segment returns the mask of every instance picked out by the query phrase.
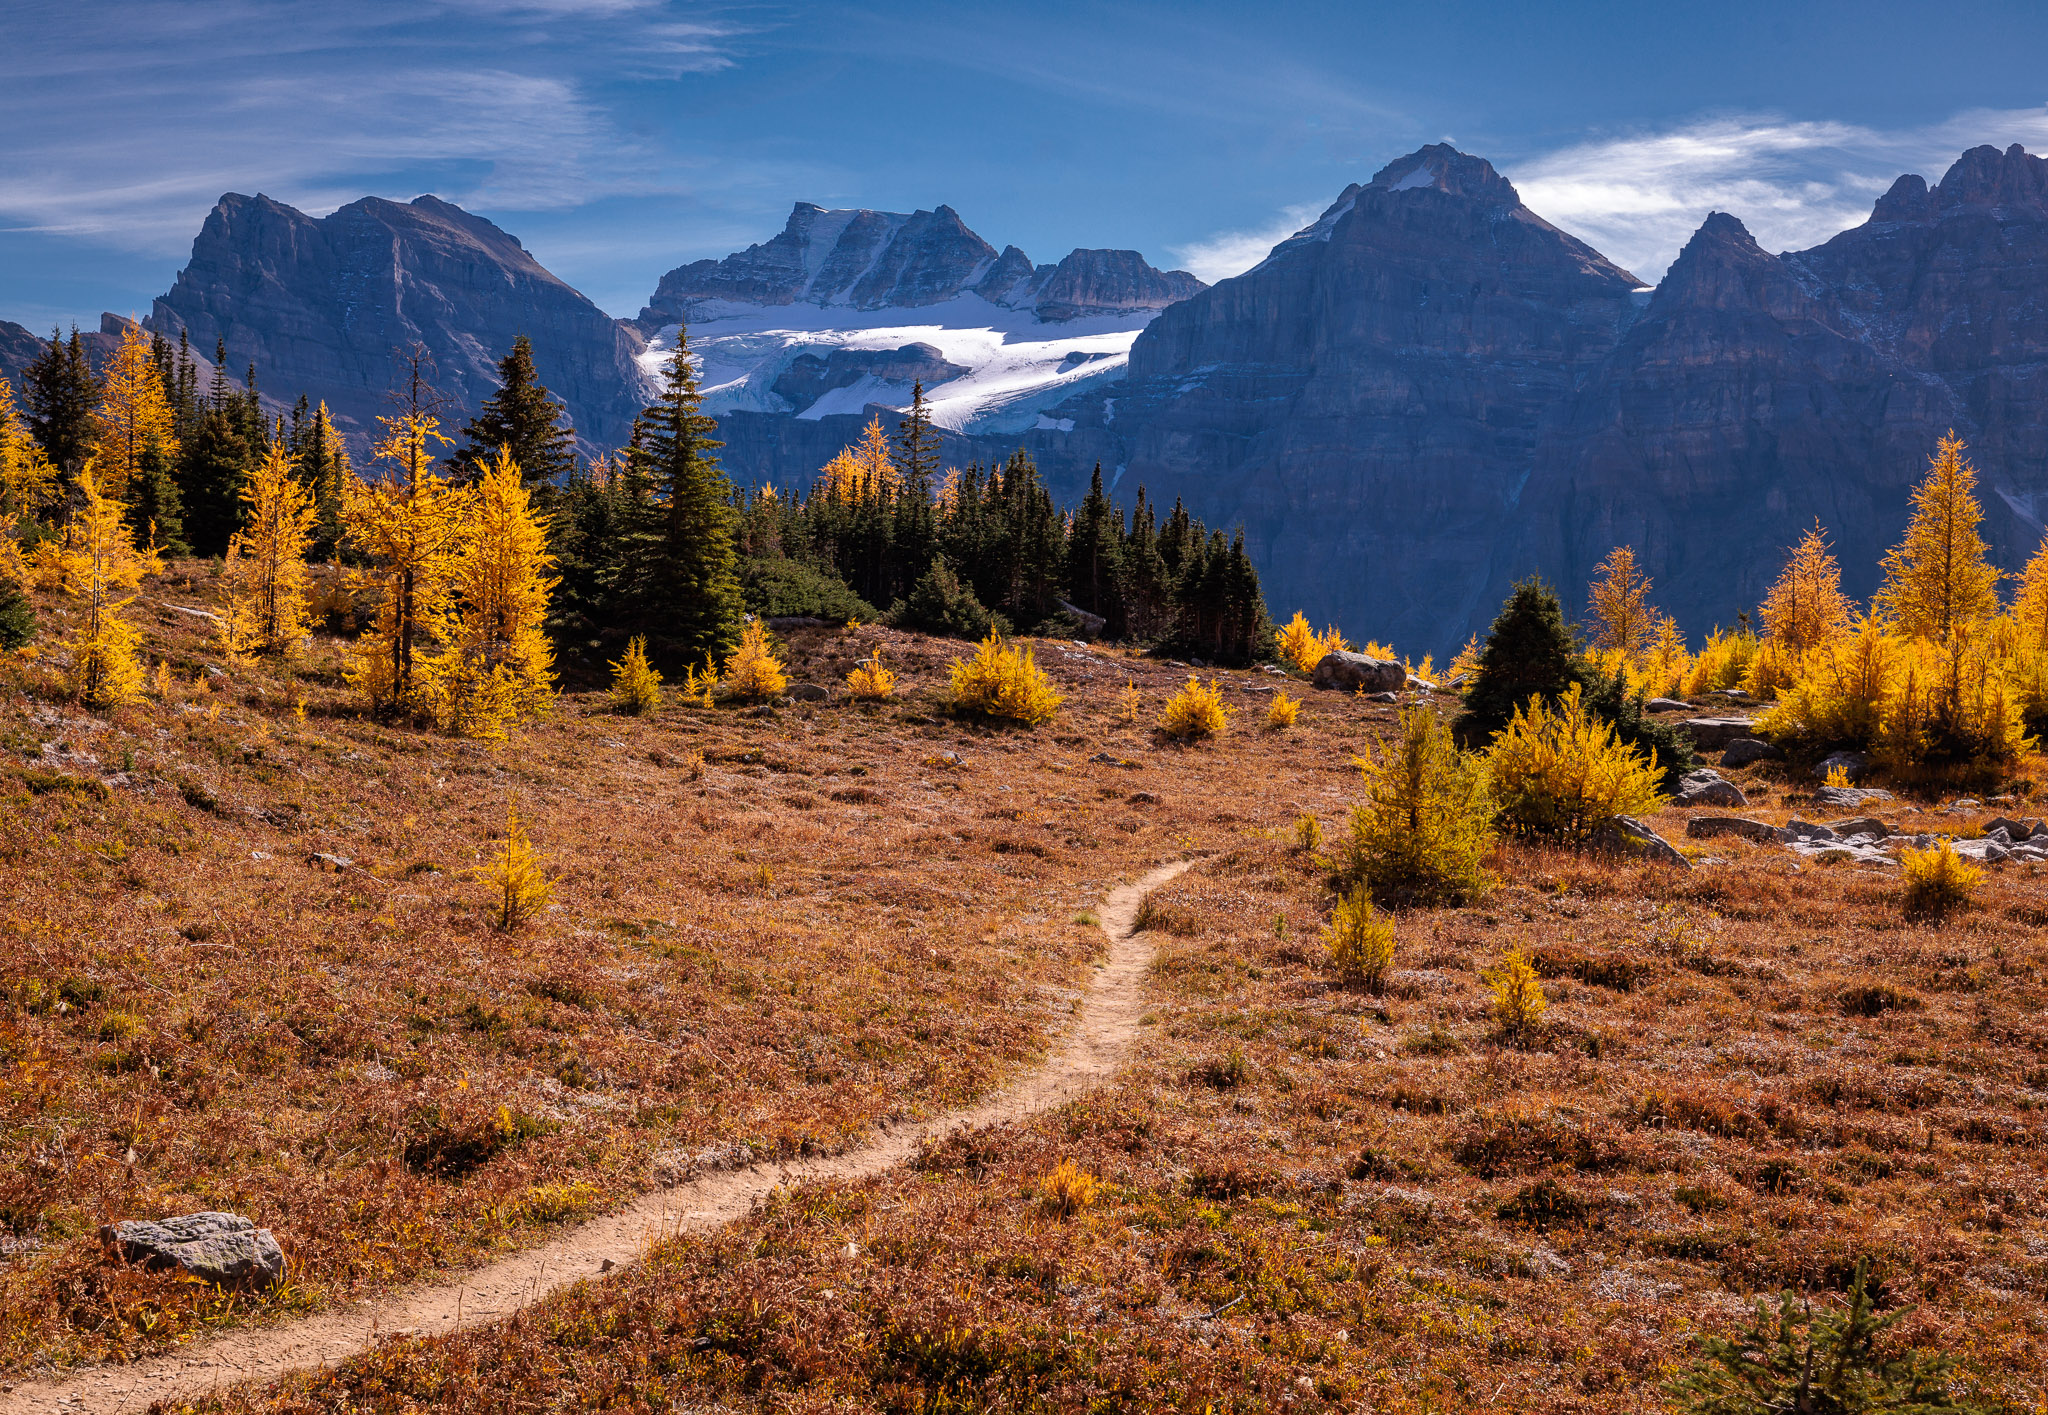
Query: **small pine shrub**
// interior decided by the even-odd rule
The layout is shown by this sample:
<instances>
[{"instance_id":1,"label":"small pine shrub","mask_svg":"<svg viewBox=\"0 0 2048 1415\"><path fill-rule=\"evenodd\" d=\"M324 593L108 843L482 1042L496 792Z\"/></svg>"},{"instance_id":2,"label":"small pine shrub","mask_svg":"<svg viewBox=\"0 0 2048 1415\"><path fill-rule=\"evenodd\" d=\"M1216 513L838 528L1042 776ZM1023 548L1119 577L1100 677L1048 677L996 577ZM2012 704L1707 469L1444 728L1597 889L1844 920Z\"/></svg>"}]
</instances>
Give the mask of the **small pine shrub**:
<instances>
[{"instance_id":1,"label":"small pine shrub","mask_svg":"<svg viewBox=\"0 0 2048 1415\"><path fill-rule=\"evenodd\" d=\"M1314 855L1321 847L1323 837L1320 822L1313 814L1304 813L1296 819L1295 826L1296 848L1305 854Z\"/></svg>"},{"instance_id":2,"label":"small pine shrub","mask_svg":"<svg viewBox=\"0 0 2048 1415\"><path fill-rule=\"evenodd\" d=\"M1267 727L1278 730L1294 726L1298 720L1303 700L1278 691L1270 704L1266 718Z\"/></svg>"},{"instance_id":3,"label":"small pine shrub","mask_svg":"<svg viewBox=\"0 0 2048 1415\"><path fill-rule=\"evenodd\" d=\"M743 631L740 645L728 659L725 667L724 680L729 692L735 696L758 701L779 695L788 687L788 679L782 662L773 654L767 641L764 623L757 617L748 621Z\"/></svg>"},{"instance_id":4,"label":"small pine shrub","mask_svg":"<svg viewBox=\"0 0 2048 1415\"><path fill-rule=\"evenodd\" d=\"M35 637L36 621L32 606L23 592L5 573L0 573L0 651L11 651L27 645Z\"/></svg>"},{"instance_id":5,"label":"small pine shrub","mask_svg":"<svg viewBox=\"0 0 2048 1415\"><path fill-rule=\"evenodd\" d=\"M1223 706L1220 690L1213 679L1206 688L1196 678L1190 677L1185 685L1167 702L1159 720L1160 729L1169 737L1185 741L1207 739L1227 730L1228 709Z\"/></svg>"},{"instance_id":6,"label":"small pine shrub","mask_svg":"<svg viewBox=\"0 0 2048 1415\"><path fill-rule=\"evenodd\" d=\"M1739 687L1749 675L1762 646L1756 635L1745 627L1734 631L1714 630L1692 664L1683 684L1684 696L1695 697L1711 692Z\"/></svg>"},{"instance_id":7,"label":"small pine shrub","mask_svg":"<svg viewBox=\"0 0 2048 1415\"><path fill-rule=\"evenodd\" d=\"M1071 1216L1092 1205L1099 1191L1099 1182L1096 1177L1067 1160L1062 1160L1056 1167L1041 1178L1039 1185L1041 1204L1047 1212L1062 1218Z\"/></svg>"},{"instance_id":8,"label":"small pine shrub","mask_svg":"<svg viewBox=\"0 0 2048 1415\"><path fill-rule=\"evenodd\" d=\"M713 706L713 693L721 682L715 661L708 659L701 669L693 666L686 668L686 678L682 692L683 702L697 701L707 708Z\"/></svg>"},{"instance_id":9,"label":"small pine shrub","mask_svg":"<svg viewBox=\"0 0 2048 1415\"><path fill-rule=\"evenodd\" d=\"M1926 850L1905 849L1900 856L1904 883L1903 903L1906 914L1916 917L1938 919L1966 907L1983 878L1983 871L1958 855L1949 841L1943 841Z\"/></svg>"},{"instance_id":10,"label":"small pine shrub","mask_svg":"<svg viewBox=\"0 0 2048 1415\"><path fill-rule=\"evenodd\" d=\"M1776 1412L1896 1412L1900 1415L1990 1415L1987 1407L1955 1401L1948 1389L1954 1373L1952 1358L1911 1349L1894 1356L1880 1352L1880 1341L1908 1312L1904 1308L1880 1318L1876 1314L1866 1258L1854 1267L1847 1311L1836 1313L1783 1291L1775 1312L1760 1298L1748 1328L1731 1338L1701 1337L1699 1361L1664 1386L1664 1393L1684 1415L1772 1415Z\"/></svg>"},{"instance_id":11,"label":"small pine shrub","mask_svg":"<svg viewBox=\"0 0 2048 1415\"><path fill-rule=\"evenodd\" d=\"M1509 950L1498 966L1483 973L1482 978L1494 992L1493 1011L1496 1024L1503 1035L1514 1041L1525 1040L1535 1033L1548 1006L1539 977L1528 954L1521 950Z\"/></svg>"},{"instance_id":12,"label":"small pine shrub","mask_svg":"<svg viewBox=\"0 0 2048 1415\"><path fill-rule=\"evenodd\" d=\"M1136 686L1134 680L1127 680L1127 684L1117 695L1116 719L1127 725L1136 725L1140 720L1143 704L1143 695Z\"/></svg>"},{"instance_id":13,"label":"small pine shrub","mask_svg":"<svg viewBox=\"0 0 2048 1415\"><path fill-rule=\"evenodd\" d=\"M1675 791L1684 775L1701 764L1688 736L1681 735L1675 726L1644 714L1645 696L1640 689L1630 689L1626 668L1618 668L1612 675L1598 676L1584 694L1588 713L1611 724L1618 742L1648 752L1660 774L1660 783L1665 792Z\"/></svg>"},{"instance_id":14,"label":"small pine shrub","mask_svg":"<svg viewBox=\"0 0 2048 1415\"><path fill-rule=\"evenodd\" d=\"M1514 834L1581 843L1607 821L1653 809L1665 799L1659 792L1661 774L1649 754L1618 740L1614 727L1588 714L1575 683L1552 708L1536 698L1516 714L1485 755L1491 787L1501 823Z\"/></svg>"},{"instance_id":15,"label":"small pine shrub","mask_svg":"<svg viewBox=\"0 0 2048 1415\"><path fill-rule=\"evenodd\" d=\"M971 587L963 584L951 567L941 558L914 585L902 605L892 612L892 620L897 626L936 635L975 640L1009 633L1009 624L981 604Z\"/></svg>"},{"instance_id":16,"label":"small pine shrub","mask_svg":"<svg viewBox=\"0 0 2048 1415\"><path fill-rule=\"evenodd\" d=\"M881 650L878 646L872 658L863 661L847 675L846 684L850 696L857 700L880 701L892 696L896 683L896 676L883 662Z\"/></svg>"},{"instance_id":17,"label":"small pine shrub","mask_svg":"<svg viewBox=\"0 0 2048 1415\"><path fill-rule=\"evenodd\" d=\"M507 837L502 848L483 872L494 894L494 925L502 931L511 932L533 917L549 902L552 887L539 865L538 857L516 815L516 808L508 807Z\"/></svg>"},{"instance_id":18,"label":"small pine shrub","mask_svg":"<svg viewBox=\"0 0 2048 1415\"><path fill-rule=\"evenodd\" d=\"M1340 976L1377 994L1382 990L1394 956L1394 932L1392 922L1376 913L1367 890L1360 885L1339 898L1324 937L1329 955Z\"/></svg>"},{"instance_id":19,"label":"small pine shrub","mask_svg":"<svg viewBox=\"0 0 2048 1415\"><path fill-rule=\"evenodd\" d=\"M631 715L643 715L656 709L660 704L662 675L648 662L645 636L635 636L629 641L626 653L621 660L610 663L613 673L610 695L614 710Z\"/></svg>"},{"instance_id":20,"label":"small pine shrub","mask_svg":"<svg viewBox=\"0 0 2048 1415\"><path fill-rule=\"evenodd\" d=\"M1839 763L1828 766L1824 776L1824 785L1831 788L1843 789L1851 787L1854 783L1846 767Z\"/></svg>"},{"instance_id":21,"label":"small pine shrub","mask_svg":"<svg viewBox=\"0 0 2048 1415\"><path fill-rule=\"evenodd\" d=\"M1315 632L1301 612L1297 611L1291 620L1278 634L1276 642L1276 657L1283 663L1303 673L1311 672L1328 650L1324 638Z\"/></svg>"},{"instance_id":22,"label":"small pine shrub","mask_svg":"<svg viewBox=\"0 0 2048 1415\"><path fill-rule=\"evenodd\" d=\"M1485 894L1492 882L1482 863L1493 842L1492 809L1483 772L1475 759L1460 751L1433 710L1418 704L1401 712L1399 742L1384 759L1371 752L1353 761L1364 775L1366 799L1352 811L1346 877L1363 883L1382 897L1437 904L1468 902Z\"/></svg>"},{"instance_id":23,"label":"small pine shrub","mask_svg":"<svg viewBox=\"0 0 2048 1415\"><path fill-rule=\"evenodd\" d=\"M1007 645L992 631L978 646L973 658L955 661L950 667L950 682L955 709L966 714L1035 726L1052 719L1063 700L1046 674L1037 668L1029 647Z\"/></svg>"}]
</instances>

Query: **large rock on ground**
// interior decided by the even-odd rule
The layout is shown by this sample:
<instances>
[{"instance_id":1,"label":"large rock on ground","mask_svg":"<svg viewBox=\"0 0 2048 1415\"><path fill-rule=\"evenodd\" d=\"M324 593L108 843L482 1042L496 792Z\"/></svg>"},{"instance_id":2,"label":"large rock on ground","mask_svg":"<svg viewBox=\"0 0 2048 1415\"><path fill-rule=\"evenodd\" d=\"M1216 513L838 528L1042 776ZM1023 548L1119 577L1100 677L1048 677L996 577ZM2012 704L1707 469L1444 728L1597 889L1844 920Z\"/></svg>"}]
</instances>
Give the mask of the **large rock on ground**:
<instances>
[{"instance_id":1,"label":"large rock on ground","mask_svg":"<svg viewBox=\"0 0 2048 1415\"><path fill-rule=\"evenodd\" d=\"M1399 691L1407 686L1409 676L1403 664L1347 651L1334 651L1326 654L1317 664L1312 675L1313 686L1319 688L1371 693Z\"/></svg>"},{"instance_id":2,"label":"large rock on ground","mask_svg":"<svg viewBox=\"0 0 2048 1415\"><path fill-rule=\"evenodd\" d=\"M1714 806L1736 808L1746 808L1747 796L1736 786L1709 769L1701 769L1688 774L1681 779L1680 788L1673 803L1681 807Z\"/></svg>"},{"instance_id":3,"label":"large rock on ground","mask_svg":"<svg viewBox=\"0 0 2048 1415\"><path fill-rule=\"evenodd\" d=\"M1649 860L1688 870L1693 868L1692 863L1644 822L1632 817L1620 816L1598 828L1592 836L1591 845L1595 850Z\"/></svg>"},{"instance_id":4,"label":"large rock on ground","mask_svg":"<svg viewBox=\"0 0 2048 1415\"><path fill-rule=\"evenodd\" d=\"M252 1220L240 1215L207 1211L155 1221L126 1220L102 1228L101 1240L127 1261L154 1271L182 1270L220 1287L270 1287L284 1276L285 1257L271 1230L256 1227Z\"/></svg>"},{"instance_id":5,"label":"large rock on ground","mask_svg":"<svg viewBox=\"0 0 2048 1415\"><path fill-rule=\"evenodd\" d=\"M1739 817L1706 816L1692 818L1687 823L1686 833L1689 838L1704 839L1737 836L1758 843L1779 843L1780 829L1762 821Z\"/></svg>"},{"instance_id":6,"label":"large rock on ground","mask_svg":"<svg viewBox=\"0 0 2048 1415\"><path fill-rule=\"evenodd\" d=\"M1891 793L1879 789L1824 786L1816 789L1812 797L1813 804L1834 809L1852 810L1870 801L1890 801L1894 799Z\"/></svg>"},{"instance_id":7,"label":"large rock on ground","mask_svg":"<svg viewBox=\"0 0 2048 1415\"><path fill-rule=\"evenodd\" d=\"M1782 749L1767 741L1752 737L1740 737L1731 741L1727 746L1722 759L1722 766L1728 769L1737 769L1748 766L1760 761L1786 761L1787 755Z\"/></svg>"}]
</instances>

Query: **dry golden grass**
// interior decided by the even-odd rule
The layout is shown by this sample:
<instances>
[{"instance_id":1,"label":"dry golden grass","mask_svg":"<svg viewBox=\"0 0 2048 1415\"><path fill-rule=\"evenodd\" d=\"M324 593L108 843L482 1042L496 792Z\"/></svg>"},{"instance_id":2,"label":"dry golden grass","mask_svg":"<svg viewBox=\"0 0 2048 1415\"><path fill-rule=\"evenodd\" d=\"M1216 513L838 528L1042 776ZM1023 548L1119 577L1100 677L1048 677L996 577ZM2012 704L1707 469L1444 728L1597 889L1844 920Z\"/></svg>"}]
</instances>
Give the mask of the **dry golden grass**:
<instances>
[{"instance_id":1,"label":"dry golden grass","mask_svg":"<svg viewBox=\"0 0 2048 1415\"><path fill-rule=\"evenodd\" d=\"M1477 906L1406 910L1380 996L1346 986L1319 945L1332 868L1294 826L1354 800L1353 752L1393 733L1393 711L1330 693L1291 735L1241 734L1181 752L1119 716L1126 681L1163 698L1184 674L1118 653L1037 646L1066 704L1034 734L942 718L953 645L866 628L792 635L791 678L825 683L887 644L900 700L747 718L722 707L621 719L588 694L501 751L360 723L322 669L301 678L309 725L292 722L285 685L230 676L210 699L98 718L11 691L0 707L13 758L0 852L17 887L0 910L0 966L18 983L0 1020L4 1153L7 1363L107 1359L214 1320L275 1319L527 1237L636 1191L655 1148L741 1140L774 1154L846 1144L880 1117L948 1107L1039 1056L1101 941L1085 911L1107 885L1187 853L1203 863L1148 901L1153 997L1126 1080L1031 1125L948 1138L910 1168L859 1185L807 1185L719 1235L665 1244L644 1264L548 1298L507 1323L440 1340L392 1339L335 1371L201 1403L208 1410L846 1409L1641 1410L1698 1331L1733 1329L1749 1294L1788 1286L1824 1297L1871 1255L1889 1305L1918 1302L1900 1337L1960 1354L1968 1391L2028 1411L2048 1377L2048 1204L2043 1187L2048 881L2022 868L1990 872L1972 908L1939 924L1901 917L1897 878L1734 841L1684 842L1682 811L1655 820L1702 861L1692 873L1511 843L1488 862L1502 884ZM88 1234L102 1219L211 1206L244 1210L280 1232L295 1283L252 1309L102 1264ZM510 790L554 871L558 909L504 936L462 870L494 847ZM1484 971L1523 952L1550 1005L1522 1037L1503 1037ZM1735 773L1771 821L1809 807L1769 765ZM211 661L181 621L151 625L184 684ZM315 849L358 861L337 875L301 863Z\"/></svg>"}]
</instances>

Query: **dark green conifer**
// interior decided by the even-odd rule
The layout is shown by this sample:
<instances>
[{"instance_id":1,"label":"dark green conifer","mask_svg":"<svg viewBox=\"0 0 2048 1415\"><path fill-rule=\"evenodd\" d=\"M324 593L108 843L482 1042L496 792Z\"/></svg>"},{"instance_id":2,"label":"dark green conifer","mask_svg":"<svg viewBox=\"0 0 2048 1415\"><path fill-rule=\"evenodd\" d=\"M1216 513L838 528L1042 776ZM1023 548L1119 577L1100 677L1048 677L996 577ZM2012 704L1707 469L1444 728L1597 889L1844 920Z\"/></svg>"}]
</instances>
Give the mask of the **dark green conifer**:
<instances>
[{"instance_id":1,"label":"dark green conifer","mask_svg":"<svg viewBox=\"0 0 2048 1415\"><path fill-rule=\"evenodd\" d=\"M1589 679L1555 592L1535 578L1518 583L1489 632L1471 680L1464 688L1464 708L1453 723L1454 734L1466 748L1483 748L1533 696L1552 703L1574 683L1584 684Z\"/></svg>"},{"instance_id":2,"label":"dark green conifer","mask_svg":"<svg viewBox=\"0 0 2048 1415\"><path fill-rule=\"evenodd\" d=\"M1090 491L1074 515L1067 546L1067 598L1078 607L1104 617L1106 636L1120 639L1124 633L1125 617L1122 592L1121 555L1123 536L1122 513L1110 503L1104 490L1101 467L1098 461L1092 474Z\"/></svg>"},{"instance_id":3,"label":"dark green conifer","mask_svg":"<svg viewBox=\"0 0 2048 1415\"><path fill-rule=\"evenodd\" d=\"M30 428L52 465L64 475L67 486L82 468L94 444L92 417L102 395L102 382L93 369L78 330L74 324L67 343L54 328L48 347L23 370L22 391Z\"/></svg>"},{"instance_id":4,"label":"dark green conifer","mask_svg":"<svg viewBox=\"0 0 2048 1415\"><path fill-rule=\"evenodd\" d=\"M500 386L462 431L463 444L450 460L455 481L468 483L478 478L482 464L504 446L518 462L528 487L564 479L575 465L575 430L566 422L566 408L539 382L528 336L516 335L511 351L497 364Z\"/></svg>"},{"instance_id":5,"label":"dark green conifer","mask_svg":"<svg viewBox=\"0 0 2048 1415\"><path fill-rule=\"evenodd\" d=\"M193 552L184 537L184 514L173 461L159 444L152 442L139 459L136 476L130 488L127 519L139 545L153 542L164 554L175 557L189 557Z\"/></svg>"}]
</instances>

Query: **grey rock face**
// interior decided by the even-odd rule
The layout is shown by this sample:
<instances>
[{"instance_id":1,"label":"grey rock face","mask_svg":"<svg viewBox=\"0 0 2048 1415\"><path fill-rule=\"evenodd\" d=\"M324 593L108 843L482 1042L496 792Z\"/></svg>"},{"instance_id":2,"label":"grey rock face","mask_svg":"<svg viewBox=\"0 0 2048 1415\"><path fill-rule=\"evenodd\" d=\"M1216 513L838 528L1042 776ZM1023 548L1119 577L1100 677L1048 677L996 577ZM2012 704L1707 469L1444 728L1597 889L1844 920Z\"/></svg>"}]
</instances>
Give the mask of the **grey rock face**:
<instances>
[{"instance_id":1,"label":"grey rock face","mask_svg":"<svg viewBox=\"0 0 2048 1415\"><path fill-rule=\"evenodd\" d=\"M1786 761L1786 753L1774 744L1752 737L1740 737L1728 742L1721 764L1728 769L1736 769L1762 761Z\"/></svg>"},{"instance_id":2,"label":"grey rock face","mask_svg":"<svg viewBox=\"0 0 2048 1415\"><path fill-rule=\"evenodd\" d=\"M1814 766L1815 779L1824 780L1838 770L1845 774L1852 783L1861 780L1870 770L1870 759L1861 752L1835 752Z\"/></svg>"},{"instance_id":3,"label":"grey rock face","mask_svg":"<svg viewBox=\"0 0 2048 1415\"><path fill-rule=\"evenodd\" d=\"M284 1275L285 1257L271 1230L258 1228L247 1217L221 1212L200 1212L157 1221L126 1220L101 1228L101 1241L126 1260L153 1270L179 1269L221 1287L270 1287Z\"/></svg>"},{"instance_id":4,"label":"grey rock face","mask_svg":"<svg viewBox=\"0 0 2048 1415\"><path fill-rule=\"evenodd\" d=\"M1692 862L1645 823L1633 817L1621 816L1605 824L1594 832L1591 843L1594 850L1646 859L1688 870L1693 868Z\"/></svg>"},{"instance_id":5,"label":"grey rock face","mask_svg":"<svg viewBox=\"0 0 2048 1415\"><path fill-rule=\"evenodd\" d=\"M1835 809L1853 809L1870 801L1889 801L1894 799L1891 793L1882 790L1848 787L1832 787L1824 785L1816 789L1812 797L1814 804Z\"/></svg>"},{"instance_id":6,"label":"grey rock face","mask_svg":"<svg viewBox=\"0 0 2048 1415\"><path fill-rule=\"evenodd\" d=\"M1644 710L1655 713L1678 712L1692 712L1692 705L1684 700L1662 697L1648 699Z\"/></svg>"},{"instance_id":7,"label":"grey rock face","mask_svg":"<svg viewBox=\"0 0 2048 1415\"><path fill-rule=\"evenodd\" d=\"M1684 720L1676 725L1690 736L1696 748L1700 750L1717 750L1726 748L1739 738L1747 738L1752 735L1755 725L1753 719L1730 717L1695 717Z\"/></svg>"},{"instance_id":8,"label":"grey rock face","mask_svg":"<svg viewBox=\"0 0 2048 1415\"><path fill-rule=\"evenodd\" d=\"M1058 322L1088 315L1158 309L1206 288L1187 272L1159 272L1132 250L1077 249L1055 265L1036 266L1014 245L998 253L947 206L906 214L867 210L829 211L809 203L797 203L783 231L770 240L719 260L700 260L664 274L638 322L650 334L667 325L710 312L713 302L774 306L802 303L869 310L929 306L970 292L1006 308L1032 310L1040 320Z\"/></svg>"},{"instance_id":9,"label":"grey rock face","mask_svg":"<svg viewBox=\"0 0 2048 1415\"><path fill-rule=\"evenodd\" d=\"M798 355L772 384L772 391L789 401L794 409L803 410L827 392L850 386L868 377L907 384L920 379L928 390L969 372L966 367L948 362L939 349L927 343L913 343L889 351L834 348L824 358L808 353Z\"/></svg>"},{"instance_id":10,"label":"grey rock face","mask_svg":"<svg viewBox=\"0 0 2048 1415\"><path fill-rule=\"evenodd\" d=\"M1761 843L1777 843L1780 829L1767 823L1739 817L1692 817L1687 823L1686 833L1689 838L1706 839L1735 836Z\"/></svg>"},{"instance_id":11,"label":"grey rock face","mask_svg":"<svg viewBox=\"0 0 2048 1415\"><path fill-rule=\"evenodd\" d=\"M156 302L149 326L175 343L180 329L188 330L194 350L209 354L224 339L232 368L253 361L271 392L325 399L344 433L374 434L396 376L392 350L421 341L435 356L435 382L456 404L443 413L444 430L453 433L497 387L495 365L522 332L531 338L539 379L566 404L576 428L592 446L621 446L650 392L633 358L642 346L639 337L541 266L516 239L487 221L428 195L405 204L367 197L317 219L267 197L227 194L209 215L173 288Z\"/></svg>"},{"instance_id":12,"label":"grey rock face","mask_svg":"<svg viewBox=\"0 0 2048 1415\"><path fill-rule=\"evenodd\" d=\"M1747 806L1747 796L1736 786L1720 777L1711 770L1703 769L1688 774L1681 779L1680 788L1673 800L1680 807L1711 806L1742 808Z\"/></svg>"},{"instance_id":13,"label":"grey rock face","mask_svg":"<svg viewBox=\"0 0 2048 1415\"><path fill-rule=\"evenodd\" d=\"M1311 683L1317 688L1372 693L1395 693L1407 685L1408 675L1402 663L1376 659L1348 651L1333 651L1323 656L1313 671Z\"/></svg>"}]
</instances>

